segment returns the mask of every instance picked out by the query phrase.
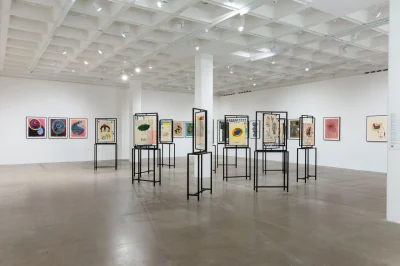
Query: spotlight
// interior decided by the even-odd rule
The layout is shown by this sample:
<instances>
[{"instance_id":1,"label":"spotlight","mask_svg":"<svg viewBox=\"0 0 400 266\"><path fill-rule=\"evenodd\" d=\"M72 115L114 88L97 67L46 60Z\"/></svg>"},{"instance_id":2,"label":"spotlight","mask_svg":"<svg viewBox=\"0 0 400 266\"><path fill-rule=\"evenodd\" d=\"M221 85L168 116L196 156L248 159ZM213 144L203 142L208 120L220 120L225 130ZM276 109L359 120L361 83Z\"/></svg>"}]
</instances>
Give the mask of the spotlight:
<instances>
[{"instance_id":1,"label":"spotlight","mask_svg":"<svg viewBox=\"0 0 400 266\"><path fill-rule=\"evenodd\" d=\"M230 72L232 75L234 73L233 69L231 69Z\"/></svg>"},{"instance_id":2,"label":"spotlight","mask_svg":"<svg viewBox=\"0 0 400 266\"><path fill-rule=\"evenodd\" d=\"M256 83L253 83L253 86L256 86Z\"/></svg>"},{"instance_id":3,"label":"spotlight","mask_svg":"<svg viewBox=\"0 0 400 266\"><path fill-rule=\"evenodd\" d=\"M140 73L141 72L141 68L140 67L136 67L135 70L136 73Z\"/></svg>"},{"instance_id":4,"label":"spotlight","mask_svg":"<svg viewBox=\"0 0 400 266\"><path fill-rule=\"evenodd\" d=\"M123 38L125 38L129 35L130 31L130 27L127 25L125 25L122 30L121 34Z\"/></svg>"},{"instance_id":5,"label":"spotlight","mask_svg":"<svg viewBox=\"0 0 400 266\"><path fill-rule=\"evenodd\" d=\"M84 64L87 65L89 64L88 61L84 61Z\"/></svg>"},{"instance_id":6,"label":"spotlight","mask_svg":"<svg viewBox=\"0 0 400 266\"><path fill-rule=\"evenodd\" d=\"M98 53L102 55L103 53L103 51L99 49L98 52Z\"/></svg>"},{"instance_id":7,"label":"spotlight","mask_svg":"<svg viewBox=\"0 0 400 266\"><path fill-rule=\"evenodd\" d=\"M306 66L305 71L307 71L308 73L309 69L308 66L307 68Z\"/></svg>"},{"instance_id":8,"label":"spotlight","mask_svg":"<svg viewBox=\"0 0 400 266\"><path fill-rule=\"evenodd\" d=\"M153 67L151 66L149 66L149 69L153 69Z\"/></svg>"},{"instance_id":9,"label":"spotlight","mask_svg":"<svg viewBox=\"0 0 400 266\"><path fill-rule=\"evenodd\" d=\"M72 70L73 73L75 73L75 70Z\"/></svg>"},{"instance_id":10,"label":"spotlight","mask_svg":"<svg viewBox=\"0 0 400 266\"><path fill-rule=\"evenodd\" d=\"M238 27L238 31L241 32L244 30L244 26L243 25Z\"/></svg>"},{"instance_id":11,"label":"spotlight","mask_svg":"<svg viewBox=\"0 0 400 266\"><path fill-rule=\"evenodd\" d=\"M157 1L157 5L160 9L162 6L162 1Z\"/></svg>"},{"instance_id":12,"label":"spotlight","mask_svg":"<svg viewBox=\"0 0 400 266\"><path fill-rule=\"evenodd\" d=\"M127 34L126 32L123 32L121 33L122 37L126 38Z\"/></svg>"},{"instance_id":13,"label":"spotlight","mask_svg":"<svg viewBox=\"0 0 400 266\"><path fill-rule=\"evenodd\" d=\"M123 81L127 81L128 79L128 75L124 74L121 76L121 78Z\"/></svg>"},{"instance_id":14,"label":"spotlight","mask_svg":"<svg viewBox=\"0 0 400 266\"><path fill-rule=\"evenodd\" d=\"M381 12L379 10L377 14L376 13L376 18L379 18L381 16Z\"/></svg>"},{"instance_id":15,"label":"spotlight","mask_svg":"<svg viewBox=\"0 0 400 266\"><path fill-rule=\"evenodd\" d=\"M274 60L270 63L272 64L275 64L276 62Z\"/></svg>"},{"instance_id":16,"label":"spotlight","mask_svg":"<svg viewBox=\"0 0 400 266\"><path fill-rule=\"evenodd\" d=\"M207 34L209 30L207 29L204 30Z\"/></svg>"},{"instance_id":17,"label":"spotlight","mask_svg":"<svg viewBox=\"0 0 400 266\"><path fill-rule=\"evenodd\" d=\"M239 32L243 32L245 24L245 18L242 14L240 17L240 23L238 29Z\"/></svg>"},{"instance_id":18,"label":"spotlight","mask_svg":"<svg viewBox=\"0 0 400 266\"><path fill-rule=\"evenodd\" d=\"M195 49L197 51L201 48L198 46L196 46Z\"/></svg>"},{"instance_id":19,"label":"spotlight","mask_svg":"<svg viewBox=\"0 0 400 266\"><path fill-rule=\"evenodd\" d=\"M94 0L93 5L94 9L98 12L102 10L102 6L95 1Z\"/></svg>"},{"instance_id":20,"label":"spotlight","mask_svg":"<svg viewBox=\"0 0 400 266\"><path fill-rule=\"evenodd\" d=\"M63 50L62 54L65 55L67 54L67 51L65 50Z\"/></svg>"}]
</instances>

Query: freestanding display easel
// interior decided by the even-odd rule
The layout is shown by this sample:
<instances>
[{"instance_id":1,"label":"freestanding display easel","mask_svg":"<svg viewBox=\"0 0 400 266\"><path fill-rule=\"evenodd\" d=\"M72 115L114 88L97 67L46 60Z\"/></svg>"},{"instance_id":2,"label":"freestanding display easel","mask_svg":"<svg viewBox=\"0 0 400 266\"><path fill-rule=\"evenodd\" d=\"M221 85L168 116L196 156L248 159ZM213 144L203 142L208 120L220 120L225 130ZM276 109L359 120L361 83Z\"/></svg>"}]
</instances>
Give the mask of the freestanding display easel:
<instances>
[{"instance_id":1,"label":"freestanding display easel","mask_svg":"<svg viewBox=\"0 0 400 266\"><path fill-rule=\"evenodd\" d=\"M97 170L99 168L113 168L118 169L118 156L117 133L117 118L95 118L95 133L94 156L94 170ZM115 159L114 166L98 166L98 146L114 146L115 152Z\"/></svg>"},{"instance_id":2,"label":"freestanding display easel","mask_svg":"<svg viewBox=\"0 0 400 266\"><path fill-rule=\"evenodd\" d=\"M161 119L159 123L159 130L160 134L159 138L159 142L161 146L161 166L168 166L170 169L171 167L175 168L176 155L175 150L175 146L173 134L173 120L171 119ZM162 137L163 131L162 127L164 123L169 123L171 127L170 128L169 136L166 140ZM164 145L168 147L168 164L164 164ZM171 145L173 149L173 164L171 164Z\"/></svg>"},{"instance_id":3,"label":"freestanding display easel","mask_svg":"<svg viewBox=\"0 0 400 266\"><path fill-rule=\"evenodd\" d=\"M223 149L223 180L228 181L229 178L237 178L244 177L251 180L251 149L249 146L249 136L248 132L249 128L249 116L245 115L225 115L225 125L227 125L226 130L228 130L227 138L225 138L225 146ZM235 165L237 169L237 158L238 150L245 150L245 176L229 176L228 171L228 157L229 150L235 150ZM241 140L235 143L236 139ZM235 132L229 132L233 130Z\"/></svg>"},{"instance_id":4,"label":"freestanding display easel","mask_svg":"<svg viewBox=\"0 0 400 266\"><path fill-rule=\"evenodd\" d=\"M204 191L210 191L210 194L212 194L212 152L207 152L208 136L208 128L207 124L208 120L207 114L207 110L194 108L192 110L193 134L192 145L192 152L187 154L187 200L189 200L189 196L196 196L199 202L200 196ZM197 157L197 193L190 193L190 159L191 155ZM210 187L206 189L203 185L203 163L205 154L210 156Z\"/></svg>"},{"instance_id":5,"label":"freestanding display easel","mask_svg":"<svg viewBox=\"0 0 400 266\"><path fill-rule=\"evenodd\" d=\"M217 136L216 155L216 159L217 161L216 166L218 169L219 165L224 165L224 163L220 164L218 159L219 157L219 147L221 144L223 149L225 146L226 141L227 137L227 125L225 122L225 120L217 120ZM235 152L235 163L233 164L228 164L231 165L235 165L236 169L237 167L237 149ZM221 127L225 128L224 129L223 133L219 132L221 131Z\"/></svg>"},{"instance_id":6,"label":"freestanding display easel","mask_svg":"<svg viewBox=\"0 0 400 266\"><path fill-rule=\"evenodd\" d=\"M152 182L154 187L157 182L161 186L161 164L160 162L161 152L158 145L158 126L159 122L158 117L158 113L138 113L133 116L134 138L134 148L132 148L132 184L137 180L139 184L141 181L148 182ZM147 150L148 156L148 166L147 170L142 171L142 152ZM143 179L142 174L146 173L150 174L152 171L153 175L153 179ZM156 180L156 166L158 166L158 170L159 174L158 180ZM136 172L136 151L137 153L138 172ZM148 123L153 123L153 125L146 124L142 124L141 121ZM152 133L147 133L147 130L152 128ZM139 137L140 132L144 132L142 138ZM150 162L151 158L150 156L152 154L153 161L152 165ZM151 141L147 139L151 135ZM155 162L157 157L157 163ZM138 178L135 178L137 174ZM153 166L151 169L151 165Z\"/></svg>"},{"instance_id":7,"label":"freestanding display easel","mask_svg":"<svg viewBox=\"0 0 400 266\"><path fill-rule=\"evenodd\" d=\"M288 112L280 111L256 111L256 120L262 121L262 139L255 139L254 164L254 190L258 193L258 188L282 188L288 192L289 192L289 152L287 149L287 127L280 124L283 121L288 121ZM265 174L269 171L281 171L283 174L283 183L281 186L277 185L259 185L259 154L262 153L262 170ZM282 169L267 169L267 154L282 154Z\"/></svg>"},{"instance_id":8,"label":"freestanding display easel","mask_svg":"<svg viewBox=\"0 0 400 266\"><path fill-rule=\"evenodd\" d=\"M296 165L297 181L304 179L306 184L308 178L313 177L317 180L317 149L315 146L315 117L307 115L303 115L299 118L300 124L300 129L299 148L297 148L297 161ZM305 157L304 166L305 164L304 177L299 177L299 152L304 151ZM310 150L314 150L315 156L314 175L310 175Z\"/></svg>"}]
</instances>

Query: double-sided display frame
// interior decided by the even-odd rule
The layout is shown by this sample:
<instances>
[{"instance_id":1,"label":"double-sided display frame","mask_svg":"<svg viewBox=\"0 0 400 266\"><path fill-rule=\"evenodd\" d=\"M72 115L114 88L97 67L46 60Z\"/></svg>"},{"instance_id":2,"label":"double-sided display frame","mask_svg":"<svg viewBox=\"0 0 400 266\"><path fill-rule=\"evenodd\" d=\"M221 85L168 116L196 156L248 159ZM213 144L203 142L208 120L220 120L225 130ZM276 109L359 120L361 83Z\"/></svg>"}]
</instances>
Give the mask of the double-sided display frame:
<instances>
[{"instance_id":1,"label":"double-sided display frame","mask_svg":"<svg viewBox=\"0 0 400 266\"><path fill-rule=\"evenodd\" d=\"M282 188L288 192L289 192L289 152L287 149L287 132L286 121L288 121L288 112L284 111L256 111L255 121L260 120L262 124L261 128L262 132L260 139L254 139L255 146L254 157L254 189L257 193L259 188ZM259 185L259 154L262 153L262 172L266 174L270 171L279 171L283 173L283 185L279 186L263 185ZM267 154L282 154L282 169L267 169ZM281 128L280 122L284 121L284 126ZM284 131L282 135L280 134L282 129Z\"/></svg>"},{"instance_id":2,"label":"double-sided display frame","mask_svg":"<svg viewBox=\"0 0 400 266\"><path fill-rule=\"evenodd\" d=\"M251 149L249 146L249 115L225 115L224 122L226 126L225 132L226 136L224 145L223 150L223 180L228 181L229 178L237 178L244 177L251 180ZM229 158L228 154L231 149L235 151L235 165L237 169L238 150L244 150L245 154L245 175L229 176L228 171L228 158Z\"/></svg>"},{"instance_id":3,"label":"double-sided display frame","mask_svg":"<svg viewBox=\"0 0 400 266\"><path fill-rule=\"evenodd\" d=\"M187 154L187 199L188 201L190 196L197 197L198 201L200 200L200 195L205 191L210 191L210 194L212 194L212 152L208 152L207 148L208 142L208 117L207 110L197 108L193 108L192 111L193 133L192 144L192 152ZM197 174L197 192L193 193L190 193L190 166L189 164L191 155L196 158ZM210 187L206 189L203 185L203 168L204 156L208 155L210 156Z\"/></svg>"},{"instance_id":4,"label":"double-sided display frame","mask_svg":"<svg viewBox=\"0 0 400 266\"><path fill-rule=\"evenodd\" d=\"M117 118L95 118L95 133L94 156L94 170L97 170L99 168L114 168L116 171L118 168L118 154L117 131ZM115 152L115 157L114 166L98 166L98 146L114 146ZM108 140L111 135L112 132L112 139Z\"/></svg>"},{"instance_id":5,"label":"double-sided display frame","mask_svg":"<svg viewBox=\"0 0 400 266\"><path fill-rule=\"evenodd\" d=\"M216 159L215 157L216 163L215 162L217 168L221 165L225 166L224 161L222 164L218 162L220 146L222 146L222 148L224 148L227 141L227 135L228 129L225 119L220 119L218 120L217 121L217 143L215 148L216 152ZM236 169L237 167L237 152L235 155L235 164L228 164L231 165L235 165Z\"/></svg>"},{"instance_id":6,"label":"double-sided display frame","mask_svg":"<svg viewBox=\"0 0 400 266\"><path fill-rule=\"evenodd\" d=\"M137 180L139 184L141 181L148 182L152 182L154 187L157 182L161 186L161 164L160 160L161 156L161 152L159 148L159 133L158 131L159 119L158 113L136 113L133 117L133 136L134 146L132 149L132 184ZM142 170L142 152L146 150L148 155L147 157L148 163L147 170ZM151 171L153 174L153 179L143 179L141 174L147 173L150 175ZM152 122L154 125L143 123L138 125L137 121L148 121L148 123ZM156 180L156 165L158 166L158 170L159 174L158 180ZM138 143L139 137L139 132L143 137L139 140L144 142L142 143ZM137 156L138 172L136 172L136 152ZM152 169L150 164L151 159L150 154L153 158ZM145 143L150 136L151 143ZM135 178L137 174L138 178Z\"/></svg>"},{"instance_id":7,"label":"double-sided display frame","mask_svg":"<svg viewBox=\"0 0 400 266\"><path fill-rule=\"evenodd\" d=\"M168 166L170 169L171 167L175 168L176 163L176 150L174 141L173 126L174 124L173 119L160 119L159 122L159 130L158 128L159 134L159 143L161 147L161 166ZM169 133L170 139L168 140L163 140L163 134L165 129L163 128L166 123L168 124L169 122L170 126L170 135ZM165 144L168 148L168 164L164 164L164 146ZM171 147L172 145L173 153L173 164L171 164Z\"/></svg>"},{"instance_id":8,"label":"double-sided display frame","mask_svg":"<svg viewBox=\"0 0 400 266\"><path fill-rule=\"evenodd\" d=\"M316 120L314 116L308 115L303 115L299 118L300 124L300 129L299 148L297 148L296 174L296 181L305 179L305 184L309 178L314 177L317 181L317 149L315 146L315 122ZM304 177L299 177L299 155L300 151L304 151L305 157L304 165L305 165L304 173ZM315 152L314 157L315 155L314 175L310 175L310 150L313 150Z\"/></svg>"}]
</instances>

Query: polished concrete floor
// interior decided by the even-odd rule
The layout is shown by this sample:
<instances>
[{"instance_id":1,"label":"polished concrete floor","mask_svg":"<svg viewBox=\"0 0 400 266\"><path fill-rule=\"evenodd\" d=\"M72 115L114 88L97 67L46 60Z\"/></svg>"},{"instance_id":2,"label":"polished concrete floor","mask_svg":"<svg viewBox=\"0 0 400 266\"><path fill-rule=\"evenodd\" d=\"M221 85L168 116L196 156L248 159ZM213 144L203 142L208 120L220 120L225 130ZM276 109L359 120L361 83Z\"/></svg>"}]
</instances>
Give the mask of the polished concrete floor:
<instances>
[{"instance_id":1,"label":"polished concrete floor","mask_svg":"<svg viewBox=\"0 0 400 266\"><path fill-rule=\"evenodd\" d=\"M150 183L131 184L131 170L128 162L122 162L118 171L110 169L100 169L95 172L91 163L68 163L13 166L0 166L0 265L17 266L87 266L141 265L145 266L180 265L185 266L208 265L233 266L238 265L255 266L278 265L359 266L400 265L400 225L385 222L386 178L384 174L319 167L319 178L306 184L295 181L295 166L291 164L290 192L286 193L281 189L263 189L256 193L252 190L252 182L241 178L222 182L222 167L213 181L214 195L205 192L200 201L194 198L186 201L186 164L183 158L177 160L177 169L163 168L163 185L154 187ZM269 184L279 184L281 180L280 172L268 175ZM239 165L238 171L243 172L243 166ZM237 170L231 168L232 174Z\"/></svg>"}]
</instances>

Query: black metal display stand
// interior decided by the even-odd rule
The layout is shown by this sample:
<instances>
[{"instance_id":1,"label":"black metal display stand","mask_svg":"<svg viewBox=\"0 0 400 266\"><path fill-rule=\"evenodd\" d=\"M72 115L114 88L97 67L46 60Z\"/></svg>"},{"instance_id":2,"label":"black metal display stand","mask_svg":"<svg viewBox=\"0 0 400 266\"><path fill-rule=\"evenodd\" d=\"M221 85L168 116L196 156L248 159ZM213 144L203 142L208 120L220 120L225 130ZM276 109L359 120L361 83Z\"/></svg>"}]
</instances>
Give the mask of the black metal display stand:
<instances>
[{"instance_id":1,"label":"black metal display stand","mask_svg":"<svg viewBox=\"0 0 400 266\"><path fill-rule=\"evenodd\" d=\"M135 129L136 125L135 121L146 120L146 118L150 121L155 121L156 125L156 137L152 144L138 144L136 141L136 130L135 133L134 140L135 144L132 150L132 184L137 180L139 184L141 181L148 182L152 182L154 187L157 182L161 186L161 151L158 144L159 136L159 124L158 113L136 113L133 117L134 130ZM147 170L142 170L142 151L147 151L148 155L148 165ZM146 173L148 174L153 173L153 179L143 179L141 175ZM156 180L156 165L158 168L159 176L159 180ZM137 158L138 170L136 173L136 159ZM150 154L152 153L153 163L150 163L151 159ZM136 158L136 152L137 151L138 155ZM155 162L157 157L157 163ZM135 178L137 174L138 178ZM153 166L151 169L151 165Z\"/></svg>"},{"instance_id":2,"label":"black metal display stand","mask_svg":"<svg viewBox=\"0 0 400 266\"><path fill-rule=\"evenodd\" d=\"M217 157L218 159L217 154L217 146L213 144L212 147L213 145L214 151L214 163L213 170L216 174L217 166Z\"/></svg>"},{"instance_id":3,"label":"black metal display stand","mask_svg":"<svg viewBox=\"0 0 400 266\"><path fill-rule=\"evenodd\" d=\"M176 155L175 148L175 143L160 143L161 147L161 166L168 166L170 169L171 167L175 168L176 162L175 164L176 158L175 153ZM164 145L167 145L168 147L168 164L164 164ZM173 146L173 164L171 164L171 146Z\"/></svg>"},{"instance_id":4,"label":"black metal display stand","mask_svg":"<svg viewBox=\"0 0 400 266\"><path fill-rule=\"evenodd\" d=\"M143 148L133 148L132 151L132 185L137 180L139 184L141 181L146 182L152 182L154 187L157 182L161 186L161 176L160 153L160 149L154 148L153 149L149 148L141 149ZM148 153L148 159L147 157L148 163L147 170L142 170L142 151L147 151ZM151 171L153 174L153 179L144 179L142 178L142 174L147 173L150 175ZM138 154L138 162L137 160L138 166L138 170L136 173L136 151ZM158 166L158 170L159 174L158 180L156 180L156 165ZM151 165L150 160L151 162L150 154L151 150L153 154L153 162ZM158 160L157 165L156 162L156 158L158 158ZM152 164L153 168L150 168ZM138 178L135 178L137 174ZM156 156L157 154L158 152L158 156Z\"/></svg>"},{"instance_id":5,"label":"black metal display stand","mask_svg":"<svg viewBox=\"0 0 400 266\"><path fill-rule=\"evenodd\" d=\"M311 178L309 177L314 177L316 181L317 179L317 148L313 147L315 148L297 148L297 183L299 179L304 179L305 183L307 182L307 179ZM300 150L304 150L305 154L305 173L304 177L299 177L299 152ZM309 154L310 150L314 150L315 154L315 160L314 171L314 175L310 175L310 156Z\"/></svg>"},{"instance_id":6,"label":"black metal display stand","mask_svg":"<svg viewBox=\"0 0 400 266\"><path fill-rule=\"evenodd\" d=\"M114 168L116 171L118 168L118 155L117 134L117 119L115 118L95 118L95 134L94 155L94 170L97 170L99 168ZM110 146L114 145L115 151L115 159L114 166L98 166L98 148L99 144L101 146ZM102 126L100 126L100 130L104 130L104 132L108 133L112 132L115 139L111 140L104 140L99 138L99 131L98 133L99 128L98 123L103 123L101 122L107 123L106 125ZM113 128L109 128L111 127L107 124L109 123L115 127Z\"/></svg>"},{"instance_id":7,"label":"black metal display stand","mask_svg":"<svg viewBox=\"0 0 400 266\"><path fill-rule=\"evenodd\" d=\"M160 119L159 124L159 134L160 132L159 139L159 143L161 146L161 166L168 166L170 169L171 167L175 168L175 159L176 161L175 152L175 146L173 132L173 124L174 124L172 119ZM162 136L165 130L162 127L165 122L170 124L170 128L169 132L167 131L165 132L169 133L170 138L165 140ZM164 145L168 145L168 164L164 164ZM171 146L173 146L173 164L171 164Z\"/></svg>"},{"instance_id":8,"label":"black metal display stand","mask_svg":"<svg viewBox=\"0 0 400 266\"><path fill-rule=\"evenodd\" d=\"M192 146L192 152L187 154L187 199L188 201L190 196L197 197L198 201L200 200L200 195L205 191L210 191L210 194L212 194L212 152L207 152L208 134L207 135L208 129L207 121L208 123L207 110L202 109L194 108L192 110L193 133ZM190 156L194 156L197 157L197 192L193 193L190 193ZM205 155L210 155L210 187L206 189L203 185L203 164ZM197 121L197 117L202 118L203 122L199 121L199 125ZM197 139L200 138L200 140Z\"/></svg>"},{"instance_id":9,"label":"black metal display stand","mask_svg":"<svg viewBox=\"0 0 400 266\"><path fill-rule=\"evenodd\" d=\"M225 146L223 149L223 180L228 181L229 178L237 178L244 177L251 180L251 148L249 146L249 133L248 135L249 127L249 116L245 115L225 115L224 121L226 137L224 138L225 142ZM229 150L235 150L235 164L233 164L237 169L238 154L238 150L245 150L245 176L229 176L228 171L229 166L228 159ZM235 143L235 137L234 133L226 133L227 131L231 130L230 123L235 123L235 125L239 125L239 128L235 129L235 128L231 129L234 131L238 130L238 134L242 135L245 134L245 143ZM244 126L239 123L244 123L245 127L243 131L240 127ZM250 162L248 162L248 157ZM249 169L247 168L249 164Z\"/></svg>"},{"instance_id":10,"label":"black metal display stand","mask_svg":"<svg viewBox=\"0 0 400 266\"><path fill-rule=\"evenodd\" d=\"M223 180L229 181L227 180L230 178L236 178L245 177L247 181L248 177L251 181L251 148L249 147L224 147L223 150ZM229 164L228 163L228 154L229 150L235 150L236 155L235 160L236 158L236 167L237 169L237 151L243 149L241 150L245 150L245 175L243 176L229 176L228 173ZM231 164L231 165L235 165L235 164Z\"/></svg>"},{"instance_id":11,"label":"black metal display stand","mask_svg":"<svg viewBox=\"0 0 400 266\"><path fill-rule=\"evenodd\" d=\"M94 170L96 170L99 168L115 168L116 171L118 168L118 145L113 143L108 143L110 144L104 143L98 143L94 144ZM114 166L98 166L97 152L98 146L99 145L103 146L103 145L107 146L114 145L115 147L115 159Z\"/></svg>"},{"instance_id":12,"label":"black metal display stand","mask_svg":"<svg viewBox=\"0 0 400 266\"><path fill-rule=\"evenodd\" d=\"M303 115L299 118L300 124L300 134L299 143L300 147L297 150L297 160L296 165L297 181L304 179L306 184L308 178L313 177L317 180L317 149L315 146L315 117L308 115ZM305 166L304 177L299 177L299 151L304 150L305 157L304 166ZM310 175L310 150L314 150L315 154L314 175ZM309 136L305 137L304 134L305 130ZM309 128L305 128L306 125ZM313 125L310 127L309 125Z\"/></svg>"},{"instance_id":13,"label":"black metal display stand","mask_svg":"<svg viewBox=\"0 0 400 266\"><path fill-rule=\"evenodd\" d=\"M262 139L255 139L254 164L254 189L257 193L259 188L282 188L288 192L289 192L289 152L287 149L287 130L288 112L280 111L256 111L256 120L262 120ZM278 172L282 172L283 176L283 185L259 185L259 156L260 152L262 156L262 172L266 174L271 171ZM265 120L266 116L276 119L275 124L277 120L279 127L274 129L279 131L279 137L273 141L269 140L267 141L265 137ZM267 169L267 160L268 154L282 154L282 169ZM261 147L257 144L261 141ZM281 128L281 121L283 121L283 125Z\"/></svg>"}]
</instances>

